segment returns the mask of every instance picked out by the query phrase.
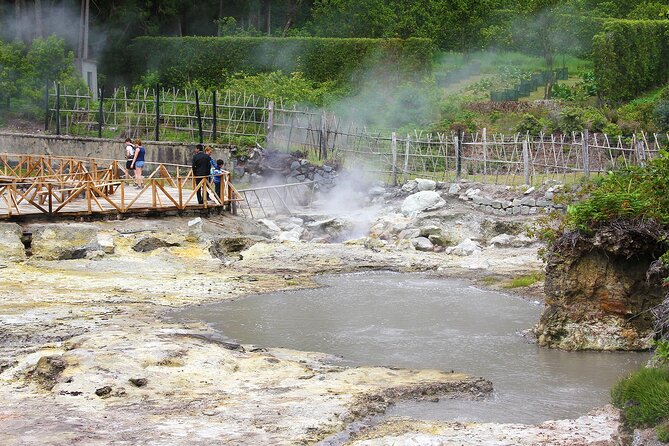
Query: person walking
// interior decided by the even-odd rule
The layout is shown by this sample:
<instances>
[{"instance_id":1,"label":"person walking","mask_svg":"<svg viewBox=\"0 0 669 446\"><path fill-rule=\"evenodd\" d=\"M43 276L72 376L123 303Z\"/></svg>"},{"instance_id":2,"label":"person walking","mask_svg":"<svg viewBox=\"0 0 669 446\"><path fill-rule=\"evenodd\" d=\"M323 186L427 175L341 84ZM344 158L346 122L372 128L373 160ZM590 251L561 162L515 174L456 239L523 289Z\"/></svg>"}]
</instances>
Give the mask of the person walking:
<instances>
[{"instance_id":1,"label":"person walking","mask_svg":"<svg viewBox=\"0 0 669 446\"><path fill-rule=\"evenodd\" d=\"M135 171L135 179L136 187L140 189L143 188L143 184L142 169L145 163L145 150L140 139L136 139L134 143L136 147L132 162L132 166Z\"/></svg>"},{"instance_id":2,"label":"person walking","mask_svg":"<svg viewBox=\"0 0 669 446\"><path fill-rule=\"evenodd\" d=\"M204 203L202 189L206 187L206 183L210 174L210 158L204 151L204 146L201 144L196 144L192 162L192 171L197 189L197 197L199 205Z\"/></svg>"}]
</instances>

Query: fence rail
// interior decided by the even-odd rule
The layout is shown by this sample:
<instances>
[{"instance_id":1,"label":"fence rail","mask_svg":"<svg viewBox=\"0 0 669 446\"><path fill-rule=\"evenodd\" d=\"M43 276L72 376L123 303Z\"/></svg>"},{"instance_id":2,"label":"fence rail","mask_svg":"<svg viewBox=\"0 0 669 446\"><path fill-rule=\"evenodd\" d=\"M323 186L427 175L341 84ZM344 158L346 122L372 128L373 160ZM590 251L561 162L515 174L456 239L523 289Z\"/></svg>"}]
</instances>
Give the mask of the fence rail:
<instances>
[{"instance_id":1,"label":"fence rail","mask_svg":"<svg viewBox=\"0 0 669 446\"><path fill-rule=\"evenodd\" d=\"M565 182L574 181L624 166L642 164L668 146L669 135L640 133L628 138L583 132L569 135L542 135L532 138L527 135L488 135L485 129L477 133L459 134L448 132L402 134L390 131L371 131L326 112L285 106L282 101L275 102L255 96L229 92L206 92L200 97L197 91L156 89L131 92L119 88L106 98L101 90L97 103L90 95L69 94L56 85L48 97L49 123L56 123L57 131L74 134L113 133L113 137L126 136L158 139L164 137L225 143L260 143L268 148L286 151L300 151L322 160L333 160L378 175L381 179L394 183L418 176L444 181L465 179L502 184L532 184L550 179Z\"/></svg>"},{"instance_id":2,"label":"fence rail","mask_svg":"<svg viewBox=\"0 0 669 446\"><path fill-rule=\"evenodd\" d=\"M230 181L230 174L226 172L221 179L221 196L217 194L208 178L193 178L191 166L147 163L147 171L152 170L139 186L131 178L123 178L125 172L124 163L115 160L77 159L62 157L0 154L0 219L28 216L80 216L96 214L119 214L207 208L212 207L229 207L234 211L234 203L243 200ZM198 195L203 196L203 202L199 204Z\"/></svg>"}]
</instances>

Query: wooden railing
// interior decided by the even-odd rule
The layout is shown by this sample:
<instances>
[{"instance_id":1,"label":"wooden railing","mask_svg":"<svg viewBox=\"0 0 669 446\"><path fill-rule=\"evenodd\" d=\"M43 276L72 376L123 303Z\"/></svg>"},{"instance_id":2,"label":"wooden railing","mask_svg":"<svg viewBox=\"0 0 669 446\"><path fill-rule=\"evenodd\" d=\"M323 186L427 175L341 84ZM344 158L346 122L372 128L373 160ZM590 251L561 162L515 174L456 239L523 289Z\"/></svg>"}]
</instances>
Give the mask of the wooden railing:
<instances>
[{"instance_id":1,"label":"wooden railing","mask_svg":"<svg viewBox=\"0 0 669 446\"><path fill-rule=\"evenodd\" d=\"M236 202L243 199L231 183L229 171L221 175L221 196L218 196L209 177L194 178L190 166L159 163L146 163L145 170L148 174L137 187L133 178L124 178L126 173L124 163L116 160L77 159L61 157L0 154L0 218L7 218L30 215L63 215L72 216L115 213L120 214L144 212L227 207L234 211ZM204 201L199 203L197 197L199 191Z\"/></svg>"}]
</instances>

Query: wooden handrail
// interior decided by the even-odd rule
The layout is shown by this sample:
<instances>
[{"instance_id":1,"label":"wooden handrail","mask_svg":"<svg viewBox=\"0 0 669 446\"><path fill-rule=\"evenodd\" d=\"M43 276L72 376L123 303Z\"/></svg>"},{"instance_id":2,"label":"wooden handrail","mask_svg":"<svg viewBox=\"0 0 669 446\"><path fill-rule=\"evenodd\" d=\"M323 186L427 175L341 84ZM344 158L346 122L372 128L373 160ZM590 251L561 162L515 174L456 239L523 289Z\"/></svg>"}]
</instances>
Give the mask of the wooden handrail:
<instances>
[{"instance_id":1,"label":"wooden handrail","mask_svg":"<svg viewBox=\"0 0 669 446\"><path fill-rule=\"evenodd\" d=\"M47 156L6 154L0 154L0 219L21 215L89 215L95 213L120 213L169 210L174 209L181 210L227 206L243 199L231 183L229 171L223 175L222 197L217 196L211 183L203 177L196 185L191 166L149 163L156 168L144 179L143 187L135 190L130 183L134 182L120 177L119 172L123 170L124 162L112 159L107 165L92 158L88 167L79 159ZM194 198L198 191L214 201L199 204ZM177 167L174 176L167 167Z\"/></svg>"}]
</instances>

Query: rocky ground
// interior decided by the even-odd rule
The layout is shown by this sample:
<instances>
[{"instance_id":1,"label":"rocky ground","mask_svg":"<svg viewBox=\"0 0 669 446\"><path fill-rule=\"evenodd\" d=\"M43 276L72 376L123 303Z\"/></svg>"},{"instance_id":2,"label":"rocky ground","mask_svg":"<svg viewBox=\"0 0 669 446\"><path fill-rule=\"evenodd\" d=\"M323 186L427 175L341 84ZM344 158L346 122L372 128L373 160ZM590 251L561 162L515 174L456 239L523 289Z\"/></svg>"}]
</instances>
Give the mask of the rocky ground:
<instances>
[{"instance_id":1,"label":"rocky ground","mask_svg":"<svg viewBox=\"0 0 669 446\"><path fill-rule=\"evenodd\" d=\"M489 280L489 284L500 284L509 278L541 270L536 243L521 233L525 220L513 215L494 217L474 209L466 200L440 193L445 200L404 212L405 195L377 194L376 204L384 203L384 211L370 221L371 231L353 239L351 220L311 212L257 223L236 216L213 217L200 222L185 218L58 224L0 224L0 429L4 445L312 444L346 429L350 423L381 411L398 399L448 395L452 397L481 398L491 390L490 382L463 374L432 370L403 370L374 367L345 368L323 353L274 349L228 342L204 324L173 324L162 317L171 308L213 302L257 292L313 286L313 274L378 269L434 272ZM534 426L421 422L394 418L342 442L362 444L619 445L617 412L610 408L569 421L557 421ZM33 235L27 252L21 240L23 232Z\"/></svg>"}]
</instances>

